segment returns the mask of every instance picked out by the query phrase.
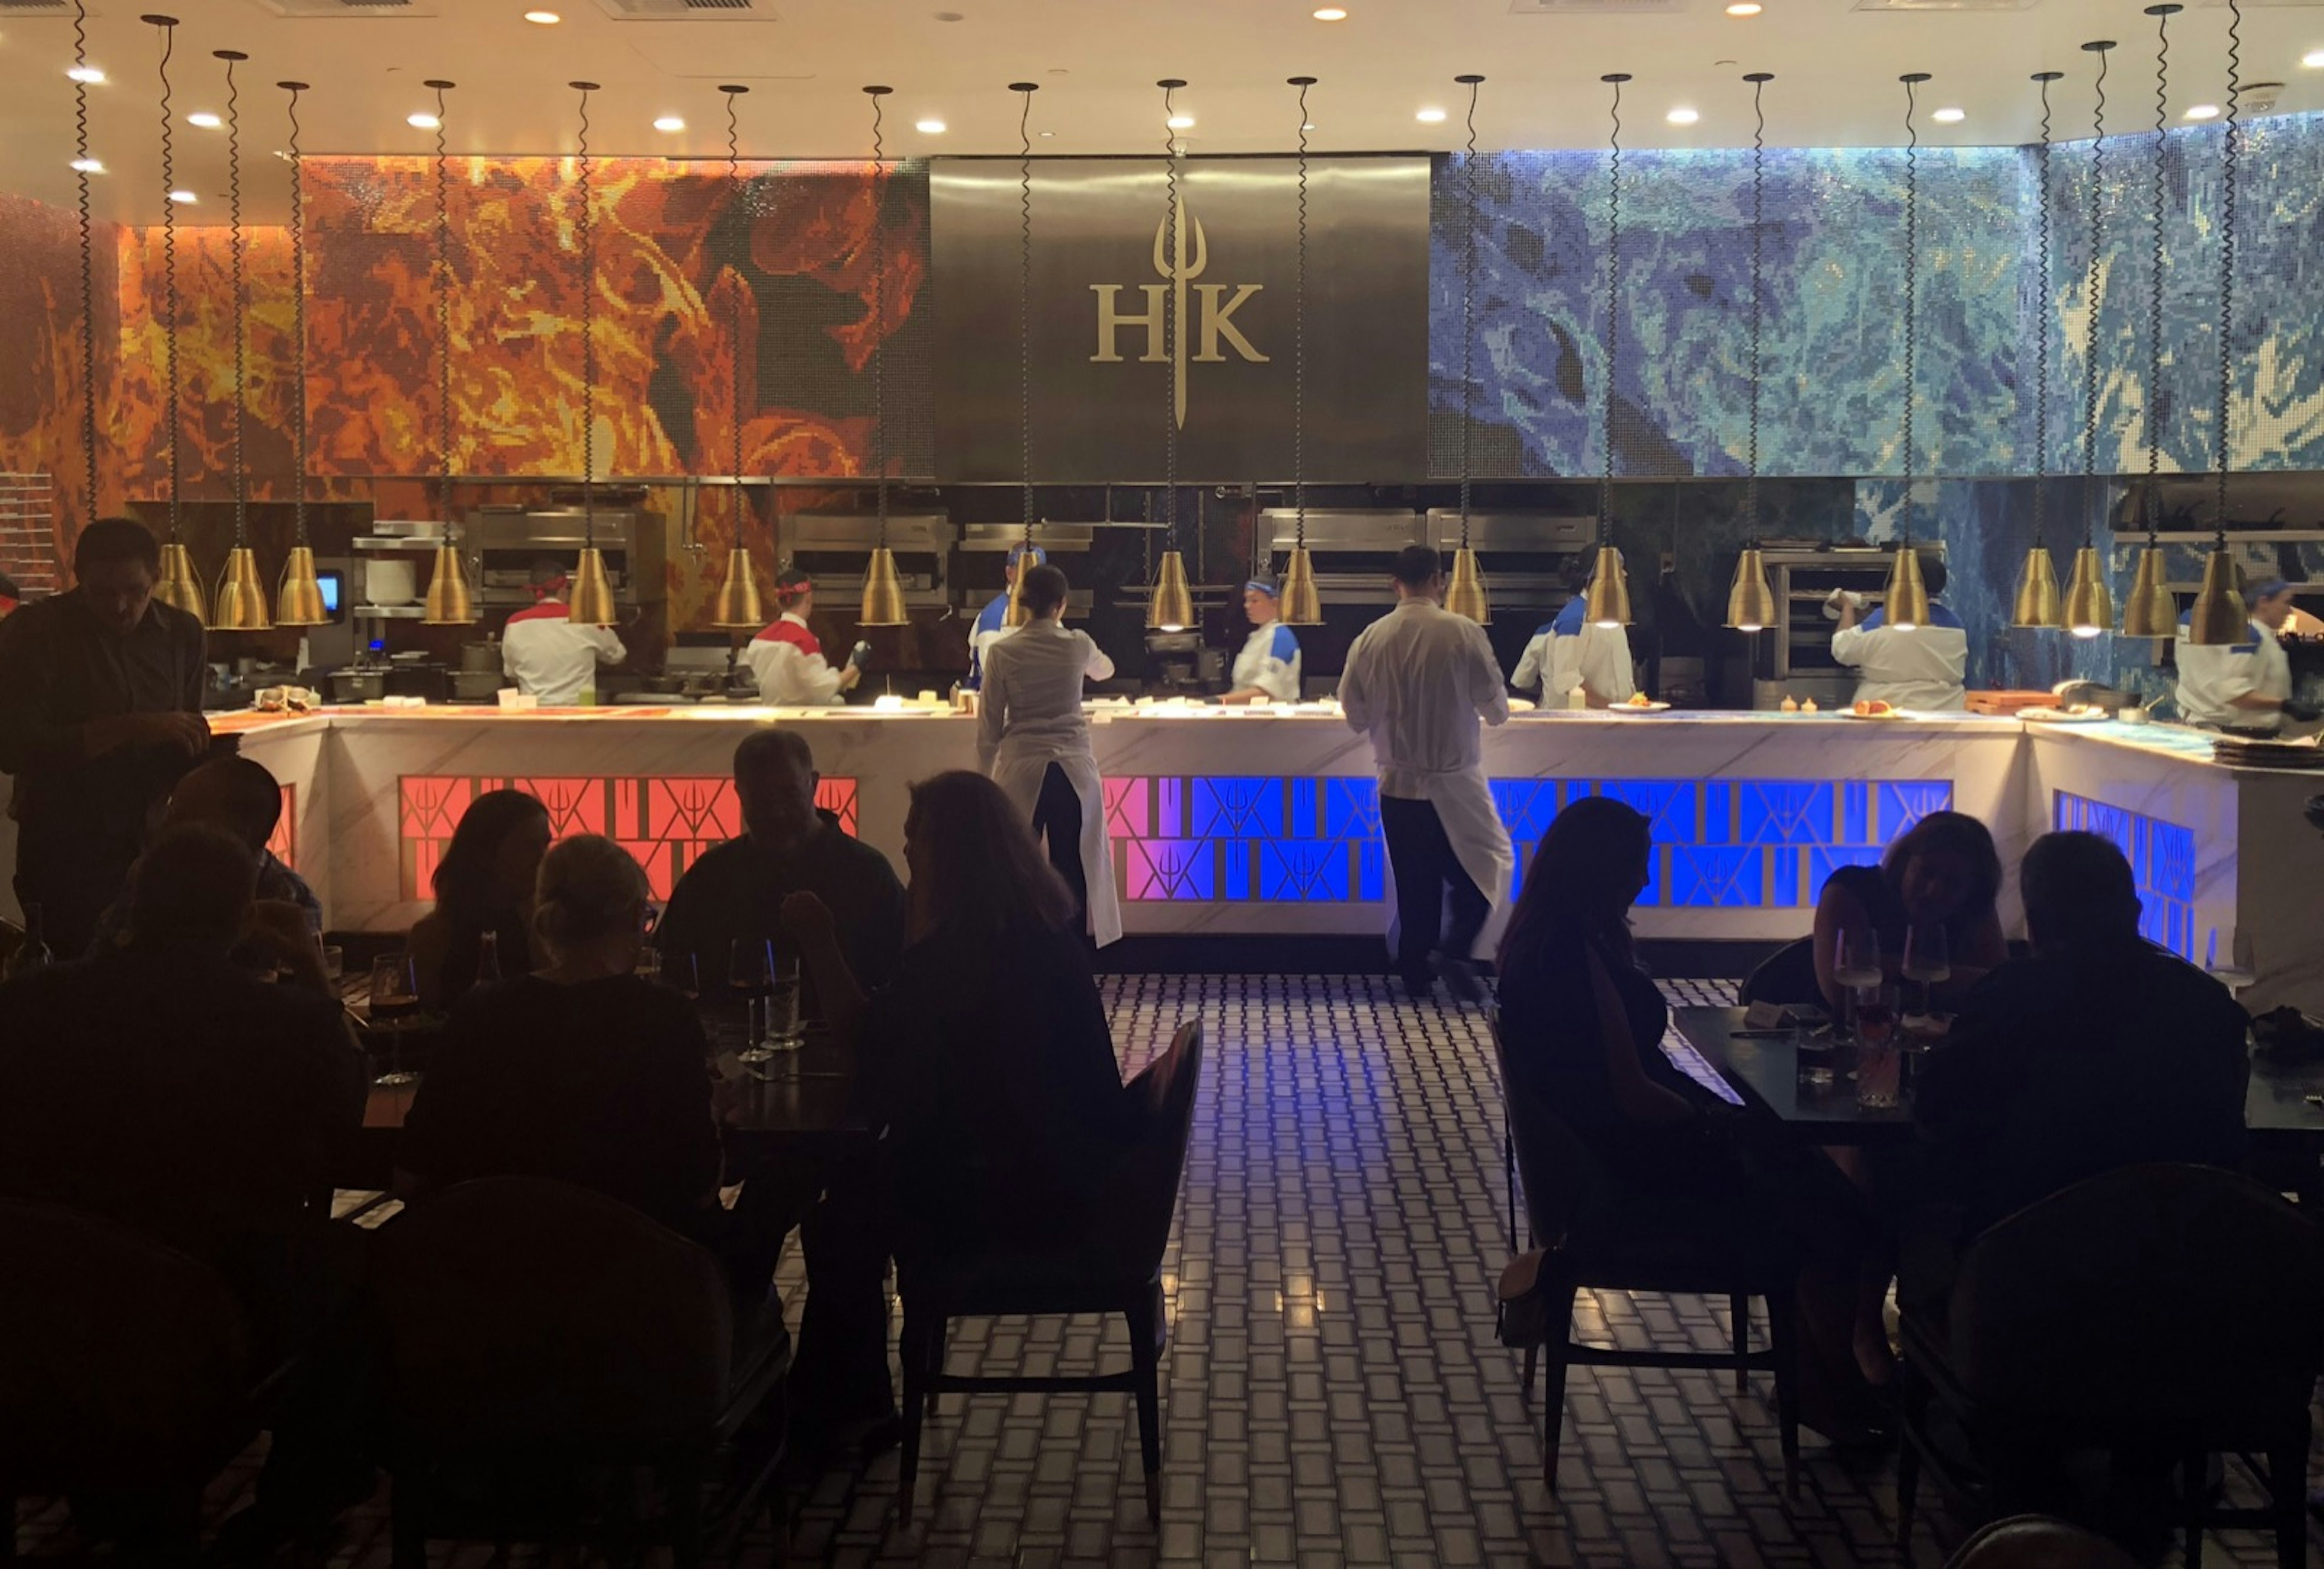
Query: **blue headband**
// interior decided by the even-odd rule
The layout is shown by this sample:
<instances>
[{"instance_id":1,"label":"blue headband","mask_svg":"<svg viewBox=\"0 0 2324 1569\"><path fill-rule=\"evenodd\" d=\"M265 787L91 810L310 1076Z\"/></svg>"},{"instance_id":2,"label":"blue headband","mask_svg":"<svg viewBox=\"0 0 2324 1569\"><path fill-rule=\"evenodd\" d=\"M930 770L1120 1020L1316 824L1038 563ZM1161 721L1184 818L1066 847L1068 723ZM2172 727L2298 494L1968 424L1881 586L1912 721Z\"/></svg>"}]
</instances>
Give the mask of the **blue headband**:
<instances>
[{"instance_id":1,"label":"blue headband","mask_svg":"<svg viewBox=\"0 0 2324 1569\"><path fill-rule=\"evenodd\" d=\"M1254 579L1246 583L1245 587L1247 591L1255 591L1272 598L1280 597L1276 585L1261 580Z\"/></svg>"},{"instance_id":2,"label":"blue headband","mask_svg":"<svg viewBox=\"0 0 2324 1569\"><path fill-rule=\"evenodd\" d=\"M2255 601L2272 597L2289 591L2292 586L2285 579L2277 577L2260 584L2253 589L2251 597Z\"/></svg>"}]
</instances>

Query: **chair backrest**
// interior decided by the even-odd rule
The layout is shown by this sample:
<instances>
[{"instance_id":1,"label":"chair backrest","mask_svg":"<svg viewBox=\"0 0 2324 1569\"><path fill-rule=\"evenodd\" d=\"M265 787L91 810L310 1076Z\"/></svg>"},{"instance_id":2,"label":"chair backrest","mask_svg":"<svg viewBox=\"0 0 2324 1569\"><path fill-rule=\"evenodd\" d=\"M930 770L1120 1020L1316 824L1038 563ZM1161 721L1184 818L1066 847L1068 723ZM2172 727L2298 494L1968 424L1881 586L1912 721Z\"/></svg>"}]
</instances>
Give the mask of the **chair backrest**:
<instances>
[{"instance_id":1,"label":"chair backrest","mask_svg":"<svg viewBox=\"0 0 2324 1569\"><path fill-rule=\"evenodd\" d=\"M1963 1252L1949 1313L1952 1367L1970 1397L1987 1406L2139 1426L2255 1422L2304 1412L2324 1359L2324 1244L2315 1225L2275 1195L2227 1170L2189 1165L2144 1165L2105 1173L2055 1194L1995 1224Z\"/></svg>"},{"instance_id":2,"label":"chair backrest","mask_svg":"<svg viewBox=\"0 0 2324 1569\"><path fill-rule=\"evenodd\" d=\"M1757 965L1738 988L1738 1002L1747 1007L1757 1002L1822 1004L1823 999L1814 969L1813 938L1812 934L1788 942Z\"/></svg>"},{"instance_id":3,"label":"chair backrest","mask_svg":"<svg viewBox=\"0 0 2324 1569\"><path fill-rule=\"evenodd\" d=\"M0 1474L26 1488L101 1481L115 1485L204 1480L227 1455L217 1452L220 1441L232 1442L252 1375L244 1315L222 1276L209 1266L110 1219L50 1204L0 1200Z\"/></svg>"},{"instance_id":4,"label":"chair backrest","mask_svg":"<svg viewBox=\"0 0 2324 1569\"><path fill-rule=\"evenodd\" d=\"M720 1266L708 1251L622 1203L568 1183L509 1176L458 1184L417 1205L379 1233L376 1290L386 1344L389 1412L395 1429L411 1439L445 1447L529 1439L567 1444L617 1440L652 1444L705 1433L717 1421L729 1394L733 1311Z\"/></svg>"},{"instance_id":5,"label":"chair backrest","mask_svg":"<svg viewBox=\"0 0 2324 1569\"><path fill-rule=\"evenodd\" d=\"M1139 1110L1143 1131L1138 1145L1120 1168L1118 1188L1126 1223L1120 1233L1127 1260L1141 1270L1157 1269L1167 1246L1188 1146L1204 1052L1204 1031L1198 1020L1180 1025L1168 1048L1142 1070L1125 1088Z\"/></svg>"},{"instance_id":6,"label":"chair backrest","mask_svg":"<svg viewBox=\"0 0 2324 1569\"><path fill-rule=\"evenodd\" d=\"M1535 1237L1543 1245L1555 1250L1585 1228L1588 1217L1611 1201L1615 1187L1593 1152L1538 1094L1526 1089L1513 1075L1497 1021L1492 1029L1497 1063L1504 1090L1506 1124L1511 1136L1526 1209Z\"/></svg>"},{"instance_id":7,"label":"chair backrest","mask_svg":"<svg viewBox=\"0 0 2324 1569\"><path fill-rule=\"evenodd\" d=\"M2135 1569L2137 1561L2107 1539L2059 1519L2035 1515L2022 1515L1994 1521L1978 1530L1947 1561L1946 1569Z\"/></svg>"}]
</instances>

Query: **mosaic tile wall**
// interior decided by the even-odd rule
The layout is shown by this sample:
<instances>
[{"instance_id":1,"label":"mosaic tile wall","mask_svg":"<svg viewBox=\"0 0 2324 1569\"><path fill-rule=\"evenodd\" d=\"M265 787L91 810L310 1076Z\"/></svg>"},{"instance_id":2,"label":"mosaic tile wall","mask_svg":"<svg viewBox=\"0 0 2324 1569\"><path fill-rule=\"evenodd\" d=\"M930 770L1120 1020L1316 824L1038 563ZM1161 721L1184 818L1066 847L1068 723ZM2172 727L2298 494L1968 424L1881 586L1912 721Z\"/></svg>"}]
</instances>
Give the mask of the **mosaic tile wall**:
<instances>
[{"instance_id":1,"label":"mosaic tile wall","mask_svg":"<svg viewBox=\"0 0 2324 1569\"><path fill-rule=\"evenodd\" d=\"M1831 872L1844 865L1875 863L1887 842L1928 813L1951 806L1950 781L1831 781L1734 780L1493 780L1494 799L1518 852L1517 884L1556 811L1575 799L1599 794L1623 799L1653 819L1656 859L1641 905L1693 909L1808 908ZM1213 902L1371 902L1384 898L1386 868L1376 782L1370 779L1140 775L1105 780L1108 825L1123 896L1133 900Z\"/></svg>"},{"instance_id":2,"label":"mosaic tile wall","mask_svg":"<svg viewBox=\"0 0 2324 1569\"><path fill-rule=\"evenodd\" d=\"M2143 906L2141 931L2148 939L2191 961L2197 960L2194 914L2196 854L2195 835L2191 829L2066 791L2054 791L2052 826L2058 830L2081 830L2098 834L2116 843L2131 863Z\"/></svg>"},{"instance_id":3,"label":"mosaic tile wall","mask_svg":"<svg viewBox=\"0 0 2324 1569\"><path fill-rule=\"evenodd\" d=\"M477 795L509 787L532 794L547 806L555 838L594 833L613 838L640 861L656 898L666 900L687 867L709 848L741 835L744 826L732 780L727 777L634 778L623 777L508 778L405 775L400 779L399 836L402 898L411 901L430 899L435 872L461 815ZM852 779L825 777L817 789L817 806L836 814L842 830L853 836L857 832L857 782Z\"/></svg>"}]
</instances>

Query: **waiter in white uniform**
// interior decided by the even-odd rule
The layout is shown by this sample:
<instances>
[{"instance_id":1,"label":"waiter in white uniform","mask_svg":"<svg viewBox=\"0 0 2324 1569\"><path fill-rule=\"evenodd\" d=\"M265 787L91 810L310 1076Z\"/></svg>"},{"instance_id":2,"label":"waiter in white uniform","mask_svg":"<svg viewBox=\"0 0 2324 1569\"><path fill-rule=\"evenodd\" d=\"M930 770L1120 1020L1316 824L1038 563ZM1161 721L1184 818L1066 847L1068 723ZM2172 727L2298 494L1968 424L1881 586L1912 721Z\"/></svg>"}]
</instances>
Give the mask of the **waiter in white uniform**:
<instances>
[{"instance_id":1,"label":"waiter in white uniform","mask_svg":"<svg viewBox=\"0 0 2324 1569\"><path fill-rule=\"evenodd\" d=\"M1121 921L1107 835L1102 789L1082 705L1084 680L1111 678L1115 667L1087 634L1061 625L1069 584L1061 569L1045 565L1028 568L1020 595L1033 618L1014 634L991 646L983 672L978 739L980 764L1026 816L1085 912L1098 946L1108 946L1121 937Z\"/></svg>"},{"instance_id":2,"label":"waiter in white uniform","mask_svg":"<svg viewBox=\"0 0 2324 1569\"><path fill-rule=\"evenodd\" d=\"M1586 615L1585 590L1578 588L1553 620L1541 625L1528 643L1510 683L1518 692L1531 692L1538 686L1540 702L1546 707L1569 707L1573 692L1582 691L1586 707L1603 708L1627 701L1637 689L1626 629L1597 627Z\"/></svg>"},{"instance_id":3,"label":"waiter in white uniform","mask_svg":"<svg viewBox=\"0 0 2324 1569\"><path fill-rule=\"evenodd\" d=\"M820 706L836 705L860 680L862 669L853 660L835 668L825 657L808 622L813 613L815 588L808 575L792 568L779 575L774 586L779 615L742 651L741 659L752 670L761 702L770 706Z\"/></svg>"},{"instance_id":4,"label":"waiter in white uniform","mask_svg":"<svg viewBox=\"0 0 2324 1569\"><path fill-rule=\"evenodd\" d=\"M1958 615L1936 601L1947 583L1942 563L1923 552L1921 565L1930 604L1929 621L1910 630L1889 625L1885 605L1859 621L1860 603L1849 594L1835 595L1839 625L1832 637L1831 651L1837 662L1860 670L1856 701L1884 701L1895 708L1920 711L1960 711L1966 707L1965 678L1968 648L1966 631Z\"/></svg>"},{"instance_id":5,"label":"waiter in white uniform","mask_svg":"<svg viewBox=\"0 0 2324 1569\"><path fill-rule=\"evenodd\" d=\"M1006 624L1009 595L1006 589L985 606L974 622L970 637L971 664L964 688L973 690L981 688L984 657L991 645L1010 636L1015 630ZM1046 564L1046 554L1039 547L1019 543L1010 549L1004 570L1004 582L1013 586L1020 571Z\"/></svg>"},{"instance_id":6,"label":"waiter in white uniform","mask_svg":"<svg viewBox=\"0 0 2324 1569\"><path fill-rule=\"evenodd\" d=\"M585 689L594 688L597 667L616 665L627 656L623 643L611 629L573 623L565 596L568 587L567 570L556 560L545 558L534 562L529 577L536 605L511 614L503 634L503 675L544 706L571 706Z\"/></svg>"},{"instance_id":7,"label":"waiter in white uniform","mask_svg":"<svg viewBox=\"0 0 2324 1569\"><path fill-rule=\"evenodd\" d=\"M2277 730L2285 717L2312 718L2312 711L2292 702L2292 672L2279 633L2292 611L2292 589L2282 579L2259 584L2248 600L2250 624L2246 641L2226 646L2196 646L2186 640L2184 616L2175 654L2179 674L2177 696L2181 715L2191 725Z\"/></svg>"},{"instance_id":8,"label":"waiter in white uniform","mask_svg":"<svg viewBox=\"0 0 2324 1569\"><path fill-rule=\"evenodd\" d=\"M1232 666L1231 688L1220 700L1224 705L1243 705L1268 702L1296 703L1301 694L1301 652L1296 634L1278 620L1278 593L1273 583L1255 578L1245 585L1242 603L1253 630Z\"/></svg>"},{"instance_id":9,"label":"waiter in white uniform","mask_svg":"<svg viewBox=\"0 0 2324 1569\"><path fill-rule=\"evenodd\" d=\"M1393 568L1397 608L1359 635L1348 656L1338 691L1349 726L1370 738L1379 772L1381 821L1395 885L1392 933L1399 974L1415 997L1430 995L1435 977L1429 956L1443 932L1443 974L1456 1001L1478 1001L1485 996L1472 964L1504 920L1516 862L1512 843L1497 810L1481 764L1481 725L1506 724L1509 712L1502 675L1482 626L1440 608L1443 581L1436 552L1417 544L1401 551ZM1449 896L1451 921L1443 921Z\"/></svg>"}]
</instances>

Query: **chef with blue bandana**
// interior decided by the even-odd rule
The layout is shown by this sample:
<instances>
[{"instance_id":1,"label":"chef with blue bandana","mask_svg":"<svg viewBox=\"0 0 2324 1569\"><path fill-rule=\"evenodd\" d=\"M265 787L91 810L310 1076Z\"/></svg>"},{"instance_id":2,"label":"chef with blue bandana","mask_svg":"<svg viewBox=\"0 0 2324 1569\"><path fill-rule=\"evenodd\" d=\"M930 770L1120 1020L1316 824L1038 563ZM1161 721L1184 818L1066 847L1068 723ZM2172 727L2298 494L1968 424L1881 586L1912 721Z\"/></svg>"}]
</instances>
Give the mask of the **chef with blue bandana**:
<instances>
[{"instance_id":1,"label":"chef with blue bandana","mask_svg":"<svg viewBox=\"0 0 2324 1569\"><path fill-rule=\"evenodd\" d=\"M1243 602L1246 614L1254 629L1235 661L1231 671L1232 688L1220 699L1225 705L1243 705L1270 702L1295 703L1301 696L1301 651L1295 633L1278 620L1278 594L1275 584L1255 578L1245 585Z\"/></svg>"},{"instance_id":2,"label":"chef with blue bandana","mask_svg":"<svg viewBox=\"0 0 2324 1569\"><path fill-rule=\"evenodd\" d=\"M1593 625L1586 617L1586 584L1568 582L1572 593L1555 618L1540 625L1527 645L1509 684L1519 692L1533 692L1537 687L1544 707L1561 708L1571 706L1571 695L1580 689L1587 707L1602 708L1627 702L1637 690L1627 631Z\"/></svg>"},{"instance_id":3,"label":"chef with blue bandana","mask_svg":"<svg viewBox=\"0 0 2324 1569\"><path fill-rule=\"evenodd\" d=\"M1006 625L1009 594L1006 589L988 604L975 620L970 635L971 664L964 688L974 690L982 688L985 654L991 645L1011 635L1016 630ZM1005 583L1014 586L1021 565L1025 569L1047 564L1046 552L1037 546L1020 543L1010 549L1004 571Z\"/></svg>"},{"instance_id":4,"label":"chef with blue bandana","mask_svg":"<svg viewBox=\"0 0 2324 1569\"><path fill-rule=\"evenodd\" d=\"M2178 669L2177 699L2186 723L2200 726L2277 731L2286 718L2309 719L2314 711L2292 701L2292 669L2279 635L2293 608L2293 590L2283 579L2260 583L2247 596L2249 623L2244 640L2227 646L2198 646L2186 639L2188 617L2182 615L2175 658Z\"/></svg>"}]
</instances>

